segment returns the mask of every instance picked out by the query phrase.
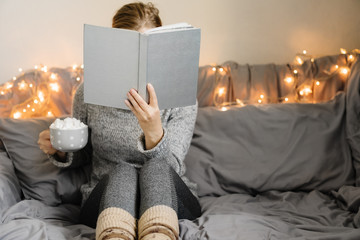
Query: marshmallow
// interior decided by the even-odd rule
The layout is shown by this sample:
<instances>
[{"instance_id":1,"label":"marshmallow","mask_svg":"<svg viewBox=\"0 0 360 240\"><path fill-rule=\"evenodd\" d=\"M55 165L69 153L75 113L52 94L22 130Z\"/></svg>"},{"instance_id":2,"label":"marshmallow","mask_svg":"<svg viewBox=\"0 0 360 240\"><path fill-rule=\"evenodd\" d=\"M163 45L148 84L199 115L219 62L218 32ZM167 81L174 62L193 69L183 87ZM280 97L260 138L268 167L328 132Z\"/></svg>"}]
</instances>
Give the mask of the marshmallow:
<instances>
[{"instance_id":1,"label":"marshmallow","mask_svg":"<svg viewBox=\"0 0 360 240\"><path fill-rule=\"evenodd\" d=\"M79 120L75 118L72 118L68 117L63 120L59 119L56 119L50 126L50 128L57 129L78 129L86 127L86 125Z\"/></svg>"}]
</instances>

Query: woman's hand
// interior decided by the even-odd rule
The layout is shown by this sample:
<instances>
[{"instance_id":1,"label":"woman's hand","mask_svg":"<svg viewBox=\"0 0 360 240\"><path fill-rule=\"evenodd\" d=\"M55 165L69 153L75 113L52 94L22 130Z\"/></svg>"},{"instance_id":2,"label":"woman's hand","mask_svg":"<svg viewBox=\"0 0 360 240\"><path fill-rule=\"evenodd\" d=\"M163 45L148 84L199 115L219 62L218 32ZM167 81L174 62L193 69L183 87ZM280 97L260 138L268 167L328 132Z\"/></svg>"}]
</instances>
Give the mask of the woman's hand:
<instances>
[{"instance_id":1,"label":"woman's hand","mask_svg":"<svg viewBox=\"0 0 360 240\"><path fill-rule=\"evenodd\" d=\"M38 144L41 150L46 154L54 155L56 153L61 158L65 158L65 153L63 152L61 152L53 148L50 139L50 130L48 129L43 131L39 134Z\"/></svg>"},{"instance_id":2,"label":"woman's hand","mask_svg":"<svg viewBox=\"0 0 360 240\"><path fill-rule=\"evenodd\" d=\"M155 90L151 84L147 84L147 88L149 95L149 104L138 94L136 90L132 89L127 93L128 100L125 100L125 103L134 114L137 118L140 125L144 133L145 139L145 145L146 149L150 149L156 146L158 142L162 139L163 135L163 130L161 121L160 116L160 111L159 109L156 95Z\"/></svg>"}]
</instances>

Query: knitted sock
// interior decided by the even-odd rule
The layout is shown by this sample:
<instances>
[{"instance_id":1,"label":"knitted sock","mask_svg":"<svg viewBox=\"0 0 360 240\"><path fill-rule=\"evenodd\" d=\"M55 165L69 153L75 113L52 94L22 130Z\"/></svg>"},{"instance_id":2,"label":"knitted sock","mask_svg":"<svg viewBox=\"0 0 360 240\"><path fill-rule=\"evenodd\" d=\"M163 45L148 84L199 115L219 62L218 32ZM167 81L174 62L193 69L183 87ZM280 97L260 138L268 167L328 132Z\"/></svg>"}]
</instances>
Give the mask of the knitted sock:
<instances>
[{"instance_id":1,"label":"knitted sock","mask_svg":"<svg viewBox=\"0 0 360 240\"><path fill-rule=\"evenodd\" d=\"M96 240L108 240L112 239L127 240L134 240L136 236L136 219L129 213L123 209L114 207L110 207L103 210L100 214L97 221L96 234Z\"/></svg>"},{"instance_id":2,"label":"knitted sock","mask_svg":"<svg viewBox=\"0 0 360 240\"><path fill-rule=\"evenodd\" d=\"M167 206L163 205L158 205L150 208L145 211L138 222L139 240L145 240L149 239L156 240L174 240L178 239L179 234L179 230L178 219L176 212L171 208Z\"/></svg>"}]
</instances>

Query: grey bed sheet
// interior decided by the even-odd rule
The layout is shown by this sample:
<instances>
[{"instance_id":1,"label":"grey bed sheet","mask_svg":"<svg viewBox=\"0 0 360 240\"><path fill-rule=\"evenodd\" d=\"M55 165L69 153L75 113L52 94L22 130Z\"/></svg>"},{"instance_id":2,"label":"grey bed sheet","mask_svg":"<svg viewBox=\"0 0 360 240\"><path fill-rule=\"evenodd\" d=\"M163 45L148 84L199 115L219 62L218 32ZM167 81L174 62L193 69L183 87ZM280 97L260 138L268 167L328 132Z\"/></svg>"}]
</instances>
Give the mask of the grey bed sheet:
<instances>
[{"instance_id":1,"label":"grey bed sheet","mask_svg":"<svg viewBox=\"0 0 360 240\"><path fill-rule=\"evenodd\" d=\"M339 208L337 201L333 196L324 194L315 190L310 192L287 192L271 191L261 194L253 196L246 194L231 194L218 197L205 197L201 198L201 205L203 209L203 215L195 221L181 220L181 235L182 239L196 239L227 240L241 239L248 240L279 239L340 239L345 240L356 239L360 239L360 229L354 228L359 225L359 213L355 213Z\"/></svg>"},{"instance_id":2,"label":"grey bed sheet","mask_svg":"<svg viewBox=\"0 0 360 240\"><path fill-rule=\"evenodd\" d=\"M337 192L331 195L327 195L315 190L310 192L287 192L271 191L254 196L247 194L230 194L219 197L202 197L200 200L203 211L203 215L195 221L180 220L181 239L197 239L226 240L243 239L250 240L277 239L336 239L347 240L360 238L360 229L355 228L360 225L359 213L353 212L347 210L348 205L343 202L339 204L338 200L343 193ZM0 239L5 240L40 240L95 239L94 229L75 223L79 212L79 206L66 204L55 207L47 206L37 200L24 200L9 208L2 216L2 223L0 227ZM360 200L359 188L353 188L355 200Z\"/></svg>"}]
</instances>

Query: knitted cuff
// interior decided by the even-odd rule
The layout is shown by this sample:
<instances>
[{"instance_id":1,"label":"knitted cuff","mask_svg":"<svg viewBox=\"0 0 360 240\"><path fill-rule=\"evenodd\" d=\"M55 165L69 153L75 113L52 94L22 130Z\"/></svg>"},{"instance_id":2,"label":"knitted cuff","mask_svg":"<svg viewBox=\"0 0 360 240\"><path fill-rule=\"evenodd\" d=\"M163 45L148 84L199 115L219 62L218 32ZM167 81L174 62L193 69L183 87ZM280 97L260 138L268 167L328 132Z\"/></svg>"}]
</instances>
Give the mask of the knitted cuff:
<instances>
[{"instance_id":1,"label":"knitted cuff","mask_svg":"<svg viewBox=\"0 0 360 240\"><path fill-rule=\"evenodd\" d=\"M136 235L136 220L131 214L124 210L120 208L111 207L103 210L100 214L97 221L96 234L96 240L109 239L113 237L121 238L128 240L134 240Z\"/></svg>"},{"instance_id":2,"label":"knitted cuff","mask_svg":"<svg viewBox=\"0 0 360 240\"><path fill-rule=\"evenodd\" d=\"M148 234L153 233L160 233L165 235L169 238L173 240L178 239L179 233L179 227L177 213L170 207L163 205L158 205L150 208L145 211L138 222L139 240L144 239Z\"/></svg>"}]
</instances>

